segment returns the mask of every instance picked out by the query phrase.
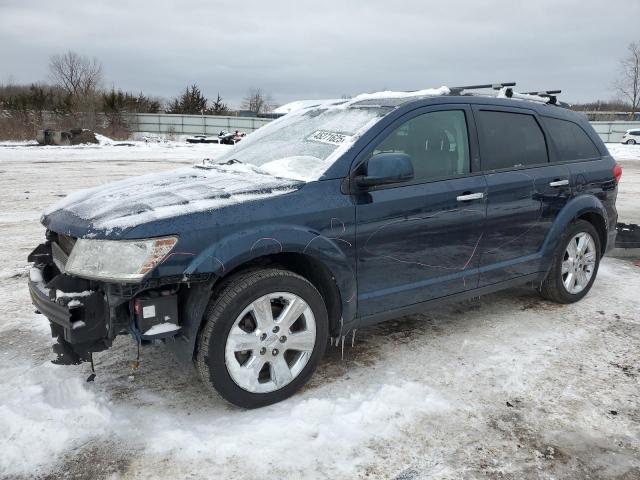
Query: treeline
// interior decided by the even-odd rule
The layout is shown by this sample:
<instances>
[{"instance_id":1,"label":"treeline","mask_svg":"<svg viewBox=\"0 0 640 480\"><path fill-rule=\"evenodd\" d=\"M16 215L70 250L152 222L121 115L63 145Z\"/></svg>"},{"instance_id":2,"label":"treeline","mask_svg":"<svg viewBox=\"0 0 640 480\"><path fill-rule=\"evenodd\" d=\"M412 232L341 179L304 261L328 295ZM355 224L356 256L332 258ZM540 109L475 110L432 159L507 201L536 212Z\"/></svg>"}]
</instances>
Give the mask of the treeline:
<instances>
[{"instance_id":1,"label":"treeline","mask_svg":"<svg viewBox=\"0 0 640 480\"><path fill-rule=\"evenodd\" d=\"M90 98L82 98L82 101L57 86L37 83L29 85L0 85L0 109L22 112L35 111L46 111L64 114L71 114L84 107L101 112L122 111L141 113L157 113L163 110L161 99L149 97L142 93L136 94L120 90L98 91Z\"/></svg>"},{"instance_id":2,"label":"treeline","mask_svg":"<svg viewBox=\"0 0 640 480\"><path fill-rule=\"evenodd\" d=\"M235 113L218 93L215 99L206 99L197 84L190 85L175 97L166 101L161 98L115 88L105 89L102 65L97 59L84 56L70 50L64 54L51 56L49 63L49 81L23 85L8 83L0 86L0 139L29 139L35 137L36 130L44 128L64 129L75 128L88 128L118 138L128 137L126 113L161 113L211 115L227 115ZM260 89L252 88L248 92L240 107L257 115L269 111L272 107L271 98Z\"/></svg>"}]
</instances>

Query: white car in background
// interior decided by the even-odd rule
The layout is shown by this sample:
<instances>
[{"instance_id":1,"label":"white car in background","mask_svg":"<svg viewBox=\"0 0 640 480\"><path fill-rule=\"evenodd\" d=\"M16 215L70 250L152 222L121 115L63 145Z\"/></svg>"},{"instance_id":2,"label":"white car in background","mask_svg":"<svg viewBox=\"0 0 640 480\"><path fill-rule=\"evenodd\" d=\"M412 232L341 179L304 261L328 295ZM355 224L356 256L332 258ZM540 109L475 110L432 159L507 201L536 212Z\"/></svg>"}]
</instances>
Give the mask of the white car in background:
<instances>
[{"instance_id":1,"label":"white car in background","mask_svg":"<svg viewBox=\"0 0 640 480\"><path fill-rule=\"evenodd\" d=\"M622 138L622 143L625 144L640 144L640 129L631 129L626 131Z\"/></svg>"}]
</instances>

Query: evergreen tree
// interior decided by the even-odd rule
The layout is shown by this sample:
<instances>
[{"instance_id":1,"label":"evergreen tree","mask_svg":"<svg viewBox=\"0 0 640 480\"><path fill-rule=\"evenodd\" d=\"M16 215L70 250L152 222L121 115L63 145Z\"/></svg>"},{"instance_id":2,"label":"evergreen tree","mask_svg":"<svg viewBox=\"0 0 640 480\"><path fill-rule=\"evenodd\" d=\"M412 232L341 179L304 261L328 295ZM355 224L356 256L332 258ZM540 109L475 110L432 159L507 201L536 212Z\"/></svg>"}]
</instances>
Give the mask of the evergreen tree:
<instances>
[{"instance_id":1,"label":"evergreen tree","mask_svg":"<svg viewBox=\"0 0 640 480\"><path fill-rule=\"evenodd\" d=\"M181 96L177 97L170 102L167 113L178 114L201 114L207 110L207 99L202 94L196 83L185 89L185 91Z\"/></svg>"},{"instance_id":2,"label":"evergreen tree","mask_svg":"<svg viewBox=\"0 0 640 480\"><path fill-rule=\"evenodd\" d=\"M215 115L227 115L229 112L228 104L224 103L219 93L218 93L216 99L211 106L207 112L208 114Z\"/></svg>"}]
</instances>

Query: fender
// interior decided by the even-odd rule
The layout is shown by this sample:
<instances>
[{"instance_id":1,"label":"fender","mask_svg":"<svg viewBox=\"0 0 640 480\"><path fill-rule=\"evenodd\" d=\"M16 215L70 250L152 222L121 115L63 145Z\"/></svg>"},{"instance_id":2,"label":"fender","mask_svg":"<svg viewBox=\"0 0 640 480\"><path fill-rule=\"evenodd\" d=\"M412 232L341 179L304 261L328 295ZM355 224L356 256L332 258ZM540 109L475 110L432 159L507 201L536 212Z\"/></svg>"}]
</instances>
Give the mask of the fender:
<instances>
[{"instance_id":1,"label":"fender","mask_svg":"<svg viewBox=\"0 0 640 480\"><path fill-rule=\"evenodd\" d=\"M541 256L542 260L541 269L546 274L551 267L551 263L554 252L564 232L569 224L578 217L587 213L595 213L603 218L605 225L609 225L607 212L601 201L593 195L584 194L572 198L563 208L556 218L546 237L541 249Z\"/></svg>"},{"instance_id":2,"label":"fender","mask_svg":"<svg viewBox=\"0 0 640 480\"><path fill-rule=\"evenodd\" d=\"M185 270L184 274L212 273L218 277L222 277L239 266L252 260L268 255L282 253L295 253L307 255L318 260L327 267L333 276L340 295L342 310L342 321L341 330L346 331L354 328L356 320L357 294L356 277L352 267L353 262L345 252L354 249L353 243L339 235L332 237L299 226L287 225L269 225L234 233L219 240L205 249L191 261ZM199 290L196 295L189 295L187 301L195 304L194 308L190 309L183 325L182 338L169 345L180 361L191 361L197 336L208 299L207 292ZM198 297L205 297L207 301L198 300Z\"/></svg>"}]
</instances>

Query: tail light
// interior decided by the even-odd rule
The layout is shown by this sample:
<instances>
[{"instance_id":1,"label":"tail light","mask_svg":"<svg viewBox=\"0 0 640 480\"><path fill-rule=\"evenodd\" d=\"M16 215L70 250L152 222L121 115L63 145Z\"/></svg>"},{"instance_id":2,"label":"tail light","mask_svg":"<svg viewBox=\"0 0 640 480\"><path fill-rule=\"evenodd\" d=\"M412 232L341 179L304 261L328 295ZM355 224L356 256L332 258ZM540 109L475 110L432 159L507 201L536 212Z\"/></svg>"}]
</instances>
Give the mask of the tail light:
<instances>
[{"instance_id":1,"label":"tail light","mask_svg":"<svg viewBox=\"0 0 640 480\"><path fill-rule=\"evenodd\" d=\"M616 164L613 170L614 178L615 176L616 183L619 183L620 179L622 175L622 167L618 164Z\"/></svg>"}]
</instances>

